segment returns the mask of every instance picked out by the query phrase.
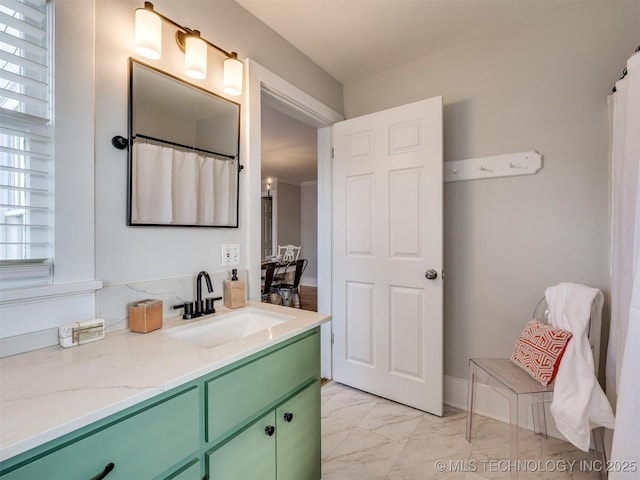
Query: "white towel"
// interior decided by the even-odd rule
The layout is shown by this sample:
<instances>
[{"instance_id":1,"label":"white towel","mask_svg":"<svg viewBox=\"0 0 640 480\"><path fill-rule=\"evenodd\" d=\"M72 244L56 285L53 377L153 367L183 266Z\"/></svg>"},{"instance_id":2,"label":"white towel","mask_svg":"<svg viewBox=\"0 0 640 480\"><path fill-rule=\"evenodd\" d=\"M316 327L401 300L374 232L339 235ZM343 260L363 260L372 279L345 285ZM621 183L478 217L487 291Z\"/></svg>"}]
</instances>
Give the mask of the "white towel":
<instances>
[{"instance_id":1,"label":"white towel","mask_svg":"<svg viewBox=\"0 0 640 480\"><path fill-rule=\"evenodd\" d=\"M157 145L142 143L135 143L134 148L132 179L131 217L132 223L161 224L171 223L172 217L171 184L172 172L172 149L164 148Z\"/></svg>"},{"instance_id":2,"label":"white towel","mask_svg":"<svg viewBox=\"0 0 640 480\"><path fill-rule=\"evenodd\" d=\"M589 450L590 438L590 430L599 426L613 428L614 418L611 407L595 376L593 357L588 338L588 329L592 302L595 300L599 316L602 310L603 294L597 289L570 283L562 283L556 286L548 288L545 293L550 313L550 321L552 325L572 332L573 336L567 347L560 363L555 381L554 394L550 408L559 431L574 445L585 452Z\"/></svg>"},{"instance_id":3,"label":"white towel","mask_svg":"<svg viewBox=\"0 0 640 480\"><path fill-rule=\"evenodd\" d=\"M174 149L173 154L172 198L173 224L184 225L195 225L197 221L198 185L198 178L199 164L198 155L194 152L185 152Z\"/></svg>"}]
</instances>

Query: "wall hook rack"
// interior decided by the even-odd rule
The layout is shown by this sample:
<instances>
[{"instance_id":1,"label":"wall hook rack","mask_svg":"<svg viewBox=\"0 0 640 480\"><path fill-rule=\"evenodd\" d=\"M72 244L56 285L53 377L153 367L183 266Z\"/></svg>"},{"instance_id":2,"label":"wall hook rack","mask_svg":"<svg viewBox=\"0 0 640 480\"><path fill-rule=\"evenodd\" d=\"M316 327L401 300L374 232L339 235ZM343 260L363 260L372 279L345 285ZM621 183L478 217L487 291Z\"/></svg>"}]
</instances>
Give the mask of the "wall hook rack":
<instances>
[{"instance_id":1,"label":"wall hook rack","mask_svg":"<svg viewBox=\"0 0 640 480\"><path fill-rule=\"evenodd\" d=\"M443 172L444 182L450 182L511 176L528 175L536 174L542 167L542 155L534 150L522 152L486 157L444 162L443 167Z\"/></svg>"}]
</instances>

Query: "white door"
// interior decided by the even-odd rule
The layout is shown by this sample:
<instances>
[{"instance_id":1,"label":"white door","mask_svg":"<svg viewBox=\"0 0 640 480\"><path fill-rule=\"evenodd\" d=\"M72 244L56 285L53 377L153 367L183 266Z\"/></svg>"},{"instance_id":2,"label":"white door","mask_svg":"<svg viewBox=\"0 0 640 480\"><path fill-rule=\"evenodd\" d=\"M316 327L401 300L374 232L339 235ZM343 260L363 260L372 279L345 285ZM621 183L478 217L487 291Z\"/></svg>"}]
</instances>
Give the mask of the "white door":
<instances>
[{"instance_id":1,"label":"white door","mask_svg":"<svg viewBox=\"0 0 640 480\"><path fill-rule=\"evenodd\" d=\"M441 278L443 265L442 224L442 96L334 124L333 204L333 378L337 381L437 415L442 415L442 339L443 283Z\"/></svg>"}]
</instances>

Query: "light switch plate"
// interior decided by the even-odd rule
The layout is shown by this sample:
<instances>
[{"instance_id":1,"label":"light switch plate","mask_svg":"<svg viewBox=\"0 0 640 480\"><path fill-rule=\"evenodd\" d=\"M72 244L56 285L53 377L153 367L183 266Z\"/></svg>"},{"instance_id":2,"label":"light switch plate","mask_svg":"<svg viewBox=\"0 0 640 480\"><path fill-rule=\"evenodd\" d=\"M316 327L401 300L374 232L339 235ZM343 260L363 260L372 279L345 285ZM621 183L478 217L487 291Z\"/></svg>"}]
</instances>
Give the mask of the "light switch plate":
<instances>
[{"instance_id":1,"label":"light switch plate","mask_svg":"<svg viewBox=\"0 0 640 480\"><path fill-rule=\"evenodd\" d=\"M240 244L222 244L222 266L236 266L240 265Z\"/></svg>"}]
</instances>

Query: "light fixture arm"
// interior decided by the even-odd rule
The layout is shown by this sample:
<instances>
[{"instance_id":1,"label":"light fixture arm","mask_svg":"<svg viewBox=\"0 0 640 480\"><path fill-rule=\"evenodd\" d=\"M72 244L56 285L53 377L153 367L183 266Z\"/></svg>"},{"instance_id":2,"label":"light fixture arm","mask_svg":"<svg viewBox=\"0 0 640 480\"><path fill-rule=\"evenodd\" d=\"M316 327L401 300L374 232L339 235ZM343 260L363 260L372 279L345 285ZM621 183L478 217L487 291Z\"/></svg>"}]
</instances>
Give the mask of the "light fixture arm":
<instances>
[{"instance_id":1,"label":"light fixture arm","mask_svg":"<svg viewBox=\"0 0 640 480\"><path fill-rule=\"evenodd\" d=\"M188 35L194 35L198 37L209 46L217 50L223 54L228 58L232 58L237 59L237 52L229 52L223 49L204 38L200 36L200 31L192 29L179 24L173 20L154 9L153 3L145 1L144 4L144 8L150 10L165 22L173 26L176 30L175 38L179 48L183 53L185 50L185 37Z\"/></svg>"}]
</instances>

